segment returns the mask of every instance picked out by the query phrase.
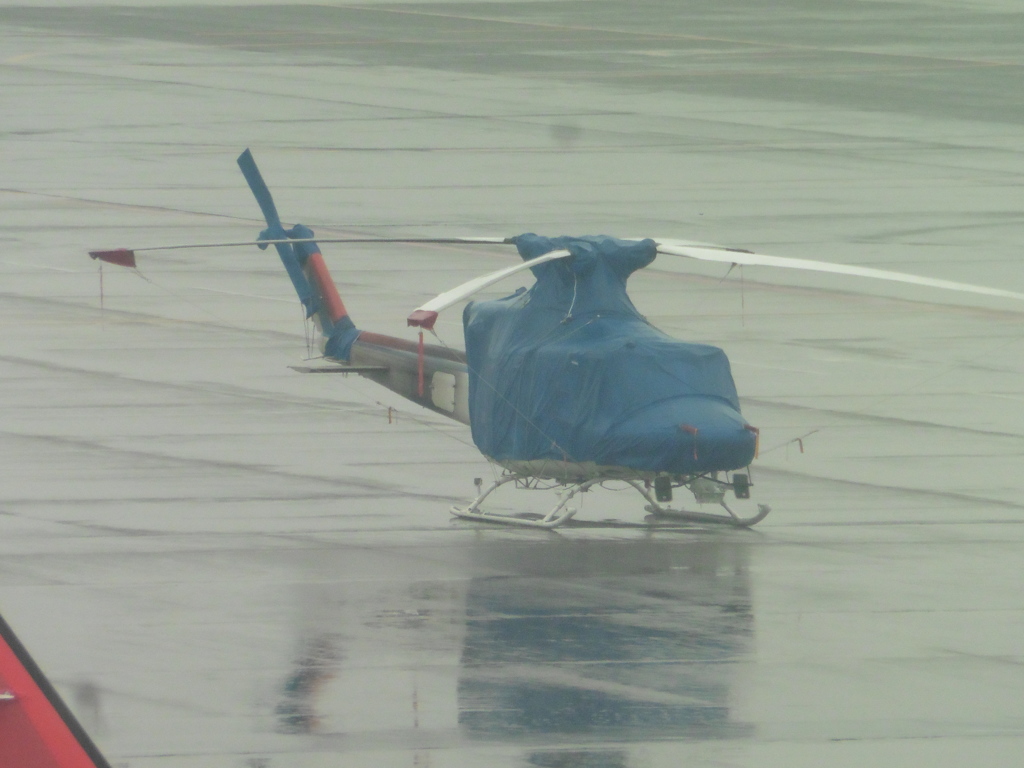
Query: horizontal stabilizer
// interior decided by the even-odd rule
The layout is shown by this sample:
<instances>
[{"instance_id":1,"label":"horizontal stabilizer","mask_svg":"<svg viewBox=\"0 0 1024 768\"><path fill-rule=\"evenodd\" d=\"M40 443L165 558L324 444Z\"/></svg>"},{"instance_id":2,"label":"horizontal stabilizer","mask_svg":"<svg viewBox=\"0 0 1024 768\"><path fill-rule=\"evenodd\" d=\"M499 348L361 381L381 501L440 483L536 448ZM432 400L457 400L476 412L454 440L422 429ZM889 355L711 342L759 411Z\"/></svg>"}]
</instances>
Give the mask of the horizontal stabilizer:
<instances>
[{"instance_id":1,"label":"horizontal stabilizer","mask_svg":"<svg viewBox=\"0 0 1024 768\"><path fill-rule=\"evenodd\" d=\"M390 370L385 366L359 365L336 365L332 366L313 367L299 366L288 366L293 370L302 373L329 374L339 373L344 374L354 373L358 374L369 373L381 373Z\"/></svg>"}]
</instances>

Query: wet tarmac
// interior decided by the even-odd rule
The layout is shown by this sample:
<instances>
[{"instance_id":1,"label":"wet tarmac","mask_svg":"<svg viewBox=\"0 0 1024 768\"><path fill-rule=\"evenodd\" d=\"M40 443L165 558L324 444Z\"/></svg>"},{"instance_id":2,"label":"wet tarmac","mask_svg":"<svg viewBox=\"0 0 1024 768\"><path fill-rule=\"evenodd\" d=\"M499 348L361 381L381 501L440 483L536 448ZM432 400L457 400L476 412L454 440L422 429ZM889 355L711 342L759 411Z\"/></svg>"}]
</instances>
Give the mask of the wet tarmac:
<instances>
[{"instance_id":1,"label":"wet tarmac","mask_svg":"<svg viewBox=\"0 0 1024 768\"><path fill-rule=\"evenodd\" d=\"M262 223L233 158L251 146L284 216L327 235L585 233L684 238L1024 291L1024 138L1020 100L1024 14L1009 2L734 3L562 2L299 6L0 6L0 608L115 765L142 768L373 766L604 768L1015 764L1024 746L1024 527L1024 309L1009 302L842 279L660 260L630 281L631 296L652 322L678 337L720 345L729 353L746 417L762 431L753 495L775 509L753 532L646 524L639 497L609 491L586 494L575 524L555 533L494 528L449 518L448 507L473 495L473 478L494 476L462 426L395 399L366 380L294 373L308 355L301 315L276 257L254 250L141 254L139 274L107 267L101 276L87 249L254 238ZM484 248L325 247L327 261L358 326L400 336L409 310L471 275L514 263L513 255ZM516 510L552 502L539 494L512 491L498 502ZM457 311L437 325L443 343L462 347Z\"/></svg>"}]
</instances>

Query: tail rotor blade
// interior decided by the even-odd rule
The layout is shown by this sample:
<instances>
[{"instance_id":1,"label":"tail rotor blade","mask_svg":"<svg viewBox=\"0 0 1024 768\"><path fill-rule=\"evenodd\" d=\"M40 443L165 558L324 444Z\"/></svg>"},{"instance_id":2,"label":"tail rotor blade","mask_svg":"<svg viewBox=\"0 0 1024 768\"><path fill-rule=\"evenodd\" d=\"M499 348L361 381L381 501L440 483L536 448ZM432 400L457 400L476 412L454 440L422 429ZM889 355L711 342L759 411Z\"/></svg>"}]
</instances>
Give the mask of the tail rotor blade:
<instances>
[{"instance_id":1,"label":"tail rotor blade","mask_svg":"<svg viewBox=\"0 0 1024 768\"><path fill-rule=\"evenodd\" d=\"M264 181L260 172L248 147L238 158L237 162L253 193L262 211L267 224L272 227L281 227L281 221L269 189Z\"/></svg>"}]
</instances>

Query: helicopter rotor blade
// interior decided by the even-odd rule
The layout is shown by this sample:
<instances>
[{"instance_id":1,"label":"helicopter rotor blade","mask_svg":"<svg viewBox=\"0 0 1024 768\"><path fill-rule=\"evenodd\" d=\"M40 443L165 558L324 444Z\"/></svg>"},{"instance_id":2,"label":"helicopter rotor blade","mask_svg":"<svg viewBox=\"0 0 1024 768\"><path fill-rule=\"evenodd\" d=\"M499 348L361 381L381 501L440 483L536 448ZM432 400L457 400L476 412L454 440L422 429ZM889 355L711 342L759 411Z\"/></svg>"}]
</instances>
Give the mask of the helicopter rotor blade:
<instances>
[{"instance_id":1,"label":"helicopter rotor blade","mask_svg":"<svg viewBox=\"0 0 1024 768\"><path fill-rule=\"evenodd\" d=\"M220 248L276 245L310 243L369 244L379 243L461 245L509 245L509 238L500 237L407 238L369 238L348 237L344 238L290 238L200 243L177 244L89 251L92 258L134 267L134 254L141 252ZM132 264L127 264L125 260L132 260Z\"/></svg>"},{"instance_id":2,"label":"helicopter rotor blade","mask_svg":"<svg viewBox=\"0 0 1024 768\"><path fill-rule=\"evenodd\" d=\"M946 280L875 268L838 264L813 260L765 255L744 250L680 244L672 241L659 241L657 253L720 263L792 269L883 280L933 288L978 294L1024 301L1024 293Z\"/></svg>"},{"instance_id":3,"label":"helicopter rotor blade","mask_svg":"<svg viewBox=\"0 0 1024 768\"><path fill-rule=\"evenodd\" d=\"M273 228L281 226L281 221L269 189L264 180L255 162L250 150L247 148L237 159L237 163L255 197L269 227Z\"/></svg>"},{"instance_id":4,"label":"helicopter rotor blade","mask_svg":"<svg viewBox=\"0 0 1024 768\"><path fill-rule=\"evenodd\" d=\"M421 327L428 330L432 329L440 312L499 281L509 276L547 262L567 257L572 254L567 250L555 250L514 266L505 268L470 280L432 299L411 313L407 319L407 325Z\"/></svg>"}]
</instances>

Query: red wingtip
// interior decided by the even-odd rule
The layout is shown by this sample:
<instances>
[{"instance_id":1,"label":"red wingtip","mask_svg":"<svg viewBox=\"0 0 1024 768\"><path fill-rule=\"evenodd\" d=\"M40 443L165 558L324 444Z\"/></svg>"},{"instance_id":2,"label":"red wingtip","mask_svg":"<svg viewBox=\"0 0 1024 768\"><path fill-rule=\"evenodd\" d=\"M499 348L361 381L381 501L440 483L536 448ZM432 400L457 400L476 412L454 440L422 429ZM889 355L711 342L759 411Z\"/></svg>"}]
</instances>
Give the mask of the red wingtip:
<instances>
[{"instance_id":1,"label":"red wingtip","mask_svg":"<svg viewBox=\"0 0 1024 768\"><path fill-rule=\"evenodd\" d=\"M435 311L416 309L407 319L408 326L416 326L424 328L428 330L432 330L439 314Z\"/></svg>"},{"instance_id":2,"label":"red wingtip","mask_svg":"<svg viewBox=\"0 0 1024 768\"><path fill-rule=\"evenodd\" d=\"M0 616L0 766L23 768L109 768L109 765L4 620Z\"/></svg>"},{"instance_id":3,"label":"red wingtip","mask_svg":"<svg viewBox=\"0 0 1024 768\"><path fill-rule=\"evenodd\" d=\"M116 249L112 250L105 250L89 251L91 258L122 266L132 268L136 268L136 263L134 251L127 249Z\"/></svg>"}]
</instances>

